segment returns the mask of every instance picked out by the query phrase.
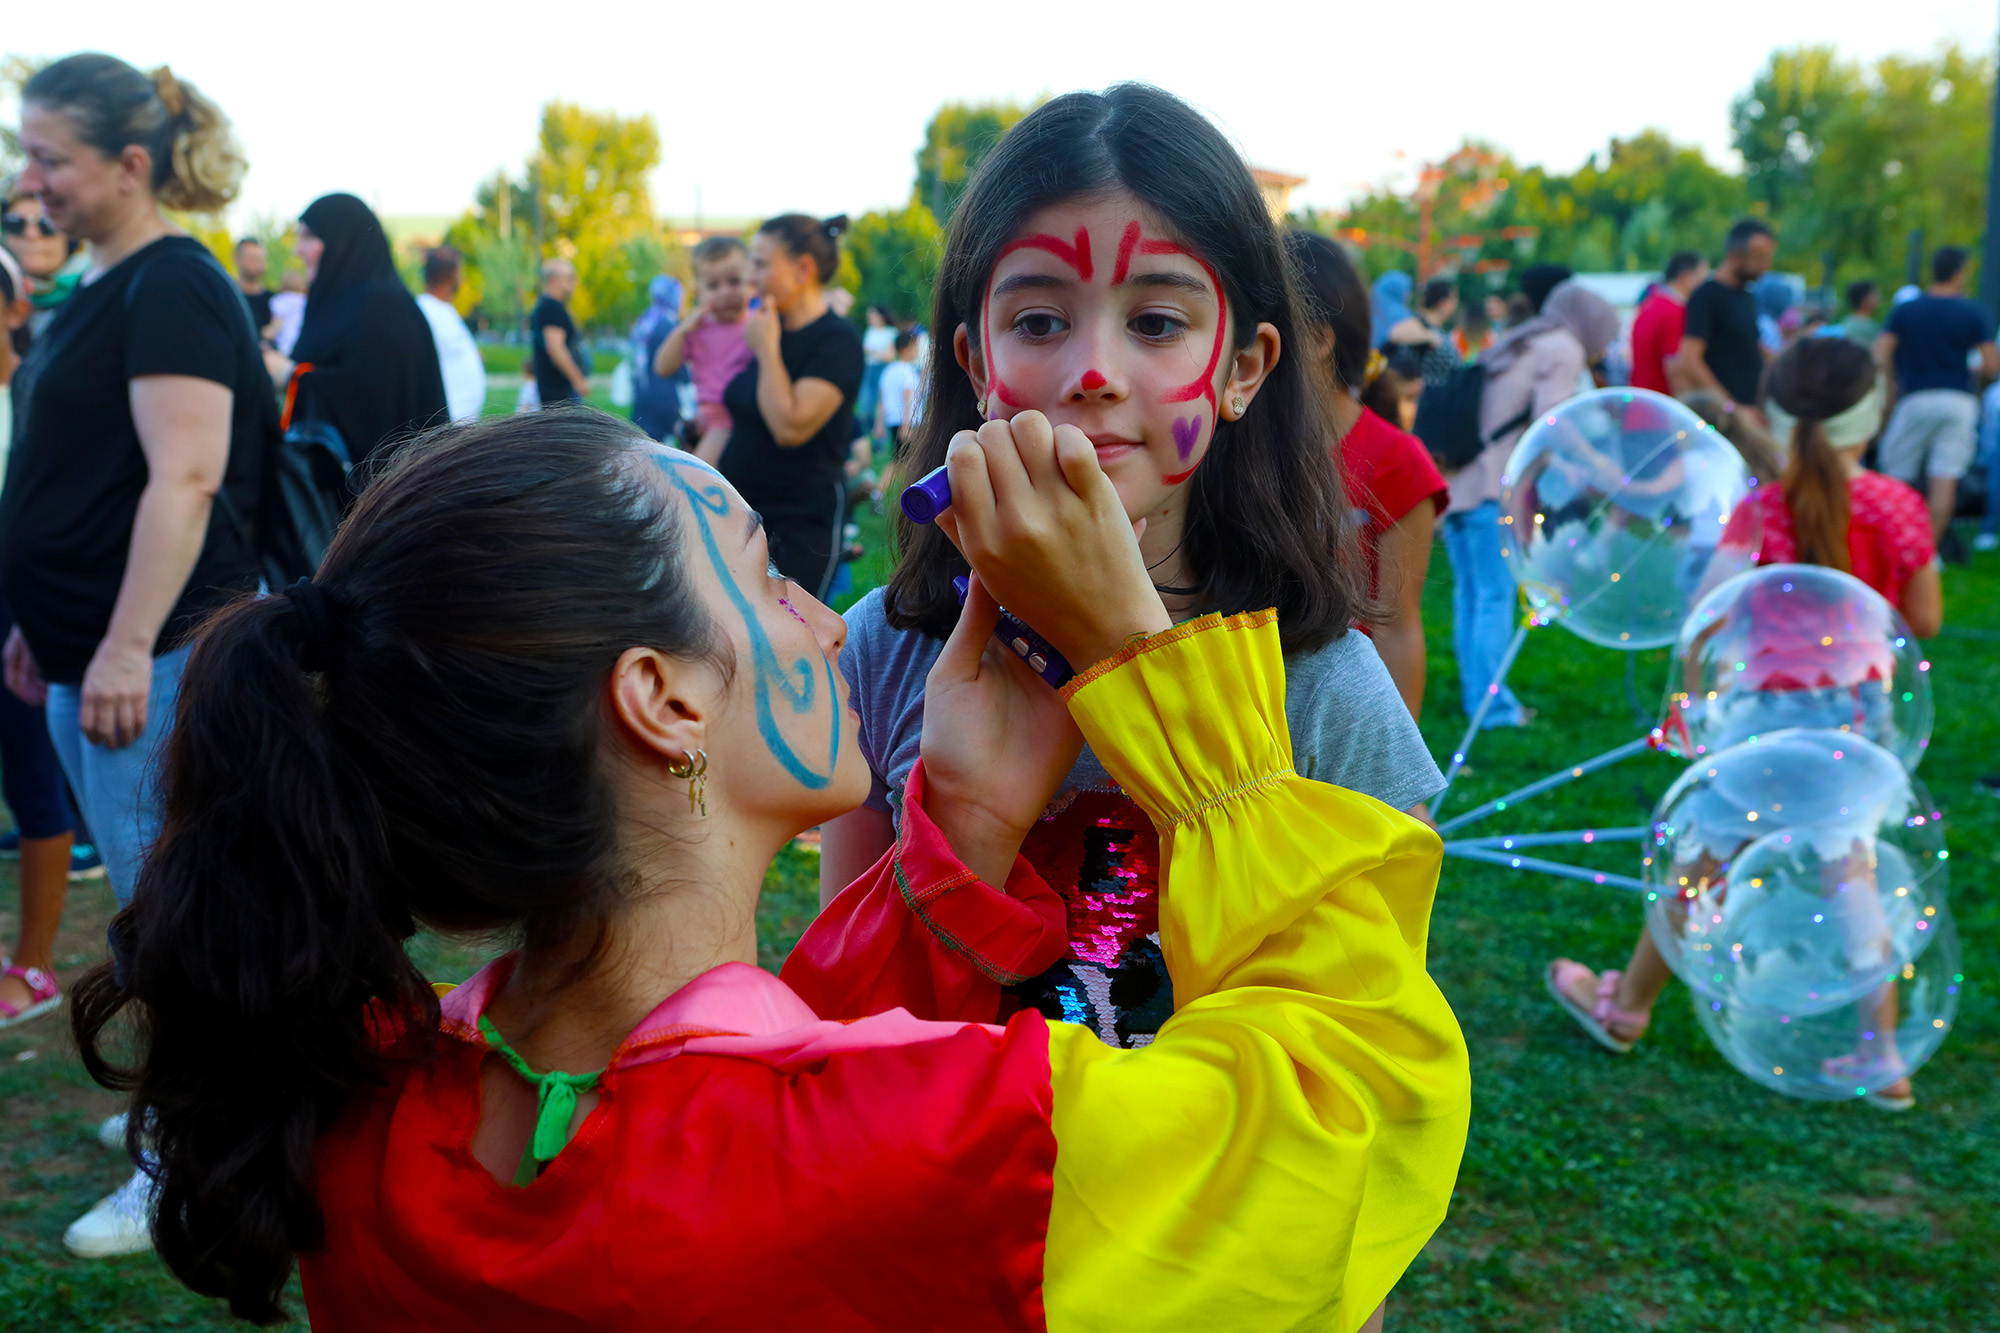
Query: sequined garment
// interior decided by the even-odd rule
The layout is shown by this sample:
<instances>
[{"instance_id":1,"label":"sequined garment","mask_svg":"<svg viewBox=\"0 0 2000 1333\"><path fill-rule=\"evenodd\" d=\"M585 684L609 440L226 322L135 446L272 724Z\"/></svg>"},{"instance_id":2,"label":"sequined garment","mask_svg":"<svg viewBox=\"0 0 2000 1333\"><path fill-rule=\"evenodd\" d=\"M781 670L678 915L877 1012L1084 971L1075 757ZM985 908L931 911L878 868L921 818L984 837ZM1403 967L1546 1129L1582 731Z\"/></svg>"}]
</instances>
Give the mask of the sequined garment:
<instances>
[{"instance_id":1,"label":"sequined garment","mask_svg":"<svg viewBox=\"0 0 2000 1333\"><path fill-rule=\"evenodd\" d=\"M1089 1026L1108 1044L1130 1048L1149 1044L1172 1011L1172 990L1158 936L1158 837L1148 818L1123 792L1116 790L1064 792L1023 844L1022 855L1066 901L1070 956L1043 973L1009 989L1012 995L1051 1019Z\"/></svg>"}]
</instances>

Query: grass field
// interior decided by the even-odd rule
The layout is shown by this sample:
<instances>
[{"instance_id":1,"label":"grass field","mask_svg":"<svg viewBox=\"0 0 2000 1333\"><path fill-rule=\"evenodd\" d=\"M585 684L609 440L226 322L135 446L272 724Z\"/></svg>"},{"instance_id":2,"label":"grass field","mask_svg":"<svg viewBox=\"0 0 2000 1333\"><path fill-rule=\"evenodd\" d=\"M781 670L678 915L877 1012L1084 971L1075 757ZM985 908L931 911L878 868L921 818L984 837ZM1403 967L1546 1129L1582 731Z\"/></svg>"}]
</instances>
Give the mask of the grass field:
<instances>
[{"instance_id":1,"label":"grass field","mask_svg":"<svg viewBox=\"0 0 2000 1333\"><path fill-rule=\"evenodd\" d=\"M1939 723L1921 774L1946 815L1968 982L1955 1032L1916 1080L1920 1108L1895 1117L1859 1105L1788 1102L1739 1077L1707 1045L1678 986L1670 989L1640 1050L1619 1060L1592 1046L1542 994L1539 971L1561 952L1598 966L1623 964L1640 915L1622 892L1448 860L1434 913L1431 961L1472 1046L1475 1105L1471 1137L1450 1218L1391 1298L1391 1330L1852 1330L2000 1329L2000 1113L1995 1074L2000 1035L1992 1001L2000 928L1993 889L2000 875L2000 803L1975 791L1975 777L2000 765L2000 710L1979 682L2000 679L2000 557L1982 555L1971 569L1946 572L1949 630L1932 648ZM96 1263L71 1260L59 1246L62 1229L128 1169L90 1137L115 1100L84 1079L59 1019L0 1034L0 1329L230 1328L219 1307L178 1289L150 1255ZM1637 734L1617 657L1552 628L1534 634L1513 681L1540 716L1531 728L1482 737L1456 810ZM1639 823L1678 770L1670 759L1648 755L1509 813L1512 830ZM792 850L773 867L760 913L760 962L774 967L815 910L816 862ZM1434 650L1425 733L1440 754L1457 740L1456 677L1447 652L1450 579L1438 554L1425 607ZM99 956L110 895L95 886L75 893L59 951L65 981ZM422 939L418 959L436 977L455 980L477 963L479 952ZM1652 707L1667 670L1664 651L1638 657L1642 697ZM1636 851L1625 843L1577 859L1636 874ZM885 572L877 519L868 518L872 556L857 572L863 586ZM12 868L0 870L0 915L13 910Z\"/></svg>"}]
</instances>

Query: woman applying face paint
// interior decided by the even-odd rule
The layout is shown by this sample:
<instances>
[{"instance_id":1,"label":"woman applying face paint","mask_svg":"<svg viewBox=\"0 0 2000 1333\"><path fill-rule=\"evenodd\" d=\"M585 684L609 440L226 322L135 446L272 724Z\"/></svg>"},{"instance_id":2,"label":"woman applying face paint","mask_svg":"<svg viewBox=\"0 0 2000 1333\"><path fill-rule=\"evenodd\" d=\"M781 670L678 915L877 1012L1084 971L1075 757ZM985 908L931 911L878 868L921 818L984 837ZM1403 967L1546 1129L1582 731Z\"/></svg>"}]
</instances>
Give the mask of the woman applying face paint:
<instances>
[{"instance_id":1,"label":"woman applying face paint","mask_svg":"<svg viewBox=\"0 0 2000 1333\"><path fill-rule=\"evenodd\" d=\"M1086 736L1162 838L1169 879L1159 917L1186 1012L1145 1051L1117 1051L1084 1027L1024 1010L1005 1026L889 1015L831 1022L755 963L757 898L771 859L800 831L856 805L870 786L840 678L844 622L771 568L767 526L716 471L600 413L546 413L485 421L410 444L361 499L313 578L219 612L195 646L164 771L165 824L134 903L112 923L114 957L73 992L79 1048L158 1144L157 1248L176 1275L246 1318L275 1322L295 1261L314 1329L441 1333L521 1329L1355 1329L1443 1220L1470 1116L1466 1046L1420 950L1442 853L1437 836L1403 815L1292 771L1279 629L1269 611L1169 625L1118 493L1081 435L1045 431L1033 413L951 449L958 534L977 577L939 659L900 846L856 891L882 902L915 885L947 916L972 889L1053 901L1019 847ZM404 950L418 923L518 945L440 998ZM992 640L999 597L1048 626L1083 674L1059 696Z\"/></svg>"},{"instance_id":2,"label":"woman applying face paint","mask_svg":"<svg viewBox=\"0 0 2000 1333\"><path fill-rule=\"evenodd\" d=\"M937 468L960 433L1003 436L1027 423L1088 442L1134 523L1151 577L1173 619L1276 608L1287 653L1287 711L1300 774L1359 791L1404 811L1430 798L1443 783L1372 644L1347 628L1366 606L1365 577L1337 464L1338 436L1325 364L1312 354L1305 307L1280 237L1240 155L1205 118L1162 90L1127 84L1103 94L1068 94L1033 111L989 155L955 211L940 272L924 418L911 444L911 475ZM1072 930L1007 967L1023 976L999 1003L1089 1022L1107 1042L1147 1043L1175 1007L1157 934L1158 845L1144 817L1087 750L1030 838L1028 858L1064 897ZM952 579L967 569L945 530L905 523L898 530L902 558L889 586L853 607L843 662L860 717L860 740L875 780L868 804L825 830L821 893L828 900L895 842L901 796L918 753L926 674L958 617Z\"/></svg>"}]
</instances>

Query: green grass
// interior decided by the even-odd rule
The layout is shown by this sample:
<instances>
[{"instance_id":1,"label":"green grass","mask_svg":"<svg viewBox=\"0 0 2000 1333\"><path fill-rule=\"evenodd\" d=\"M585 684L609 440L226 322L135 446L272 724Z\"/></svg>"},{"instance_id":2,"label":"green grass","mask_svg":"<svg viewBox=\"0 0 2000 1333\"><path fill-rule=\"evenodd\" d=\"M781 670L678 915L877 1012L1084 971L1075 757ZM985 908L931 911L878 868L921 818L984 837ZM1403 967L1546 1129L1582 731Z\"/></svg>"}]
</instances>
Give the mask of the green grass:
<instances>
[{"instance_id":1,"label":"green grass","mask_svg":"<svg viewBox=\"0 0 2000 1333\"><path fill-rule=\"evenodd\" d=\"M1641 920L1635 899L1621 892L1448 860L1433 921L1431 967L1455 1007L1472 1049L1475 1101L1471 1137L1449 1219L1391 1297L1389 1329L1582 1332L1600 1330L1971 1330L2000 1328L2000 1107L1994 1075L2000 1038L1991 998L2000 942L2000 804L1974 790L1976 776L2000 765L2000 714L1980 683L2000 676L2000 556L1946 574L1950 631L1932 646L1938 726L1921 774L1946 816L1968 984L1953 1035L1915 1080L1921 1106L1909 1115L1780 1099L1733 1072L1707 1045L1678 986L1670 989L1637 1053L1613 1059L1588 1042L1541 992L1546 959L1564 953L1596 966L1621 965ZM89 1134L116 1102L85 1079L57 1019L0 1034L0 1329L231 1328L218 1306L179 1289L150 1255L90 1263L68 1259L58 1244L63 1227L124 1174ZM1529 730L1483 736L1452 808L1458 810L1636 734L1617 657L1552 628L1534 634L1513 681L1540 716ZM1506 826L1517 830L1639 823L1677 771L1672 760L1648 755L1508 812ZM759 912L760 962L774 968L816 909L816 857L795 846L774 863ZM1435 752L1447 751L1460 730L1448 627L1449 574L1437 555L1426 608L1434 651L1425 730ZM58 953L66 982L99 955L110 895L96 886L75 892ZM493 948L420 938L414 951L431 976L460 979ZM859 587L887 572L878 516L861 515L872 555L857 571ZM1644 702L1653 707L1667 668L1664 651L1639 655ZM1628 843L1575 858L1603 868L1634 871L1637 853ZM11 939L13 870L0 867L0 932Z\"/></svg>"},{"instance_id":2,"label":"green grass","mask_svg":"<svg viewBox=\"0 0 2000 1333\"><path fill-rule=\"evenodd\" d=\"M2000 1041L1992 1000L2000 917L1994 909L2000 803L1974 790L2000 750L2000 714L1984 687L2000 664L2000 559L1983 555L1969 571L1946 571L1948 634L1931 645L1938 725L1920 774L1946 815L1968 986L1951 1039L1915 1079L1919 1109L1897 1117L1860 1105L1786 1101L1735 1073L1707 1043L1678 982L1662 997L1650 1032L1632 1056L1614 1058L1589 1042L1544 994L1539 975L1550 957L1568 954L1596 967L1624 966L1642 917L1635 898L1623 892L1449 859L1433 916L1430 962L1470 1041L1475 1096L1471 1136L1449 1220L1391 1299L1389 1326L1401 1330L1958 1330L2000 1327L2000 1167L1992 1150L2000 1128L1994 1068ZM1448 815L1636 735L1616 656L1551 627L1532 635L1511 681L1539 717L1529 729L1485 734L1473 748L1474 777L1452 795ZM1476 831L1504 832L1642 823L1680 767L1666 756L1644 755L1509 811ZM1434 753L1448 753L1463 725L1448 644L1450 579L1439 554L1425 604L1433 655L1424 729ZM1626 843L1559 858L1637 875L1637 851ZM1638 655L1643 701L1656 709L1668 666L1665 650Z\"/></svg>"},{"instance_id":3,"label":"green grass","mask_svg":"<svg viewBox=\"0 0 2000 1333\"><path fill-rule=\"evenodd\" d=\"M480 343L479 350L488 374L519 375L530 353L530 346L525 343L504 344Z\"/></svg>"}]
</instances>

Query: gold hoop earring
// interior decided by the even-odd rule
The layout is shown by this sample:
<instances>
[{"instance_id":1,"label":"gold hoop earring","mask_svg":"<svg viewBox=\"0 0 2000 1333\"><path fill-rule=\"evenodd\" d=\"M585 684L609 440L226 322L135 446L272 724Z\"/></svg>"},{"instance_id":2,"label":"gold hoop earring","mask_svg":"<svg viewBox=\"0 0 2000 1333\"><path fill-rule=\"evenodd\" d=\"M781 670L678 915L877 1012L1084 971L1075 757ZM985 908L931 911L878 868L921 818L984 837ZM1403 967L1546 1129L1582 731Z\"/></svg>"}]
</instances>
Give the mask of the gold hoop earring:
<instances>
[{"instance_id":1,"label":"gold hoop earring","mask_svg":"<svg viewBox=\"0 0 2000 1333\"><path fill-rule=\"evenodd\" d=\"M697 814L705 818L707 813L705 796L708 766L708 760L704 750L696 749L692 754L668 763L667 770L672 777L689 780L690 815Z\"/></svg>"}]
</instances>

